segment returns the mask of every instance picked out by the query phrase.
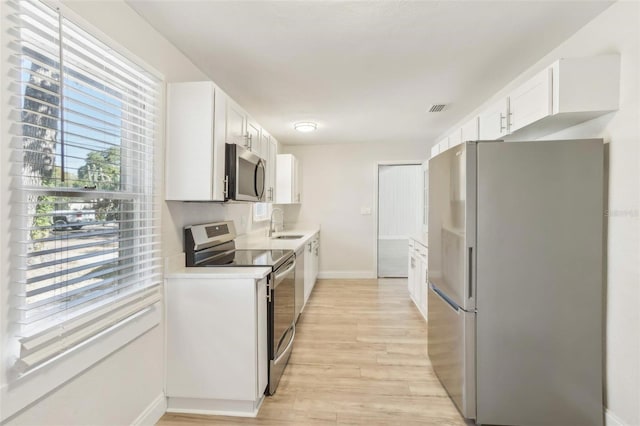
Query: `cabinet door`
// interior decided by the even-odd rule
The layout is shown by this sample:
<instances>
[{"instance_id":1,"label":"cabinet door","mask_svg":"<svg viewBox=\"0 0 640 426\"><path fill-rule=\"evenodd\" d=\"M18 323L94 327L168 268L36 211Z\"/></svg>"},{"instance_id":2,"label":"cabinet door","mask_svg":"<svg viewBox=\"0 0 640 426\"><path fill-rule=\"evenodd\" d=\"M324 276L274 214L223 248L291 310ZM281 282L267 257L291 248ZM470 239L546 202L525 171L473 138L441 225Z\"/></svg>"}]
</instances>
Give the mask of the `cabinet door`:
<instances>
[{"instance_id":1,"label":"cabinet door","mask_svg":"<svg viewBox=\"0 0 640 426\"><path fill-rule=\"evenodd\" d=\"M461 131L461 136L462 142L471 141L475 141L480 139L478 121L479 121L478 117L475 117L462 126Z\"/></svg>"},{"instance_id":2,"label":"cabinet door","mask_svg":"<svg viewBox=\"0 0 640 426\"><path fill-rule=\"evenodd\" d=\"M320 245L319 234L316 234L313 243L314 256L313 257L313 286L311 287L315 286L315 283L317 279L319 271L319 257Z\"/></svg>"},{"instance_id":3,"label":"cabinet door","mask_svg":"<svg viewBox=\"0 0 640 426\"><path fill-rule=\"evenodd\" d=\"M258 155L267 162L269 159L269 148L270 140L271 136L264 129L260 129L259 144L254 151ZM267 163L267 169L269 166Z\"/></svg>"},{"instance_id":4,"label":"cabinet door","mask_svg":"<svg viewBox=\"0 0 640 426\"><path fill-rule=\"evenodd\" d=\"M305 249L304 280L304 305L306 305L308 299L311 293L314 284L313 271L314 266L313 263L314 254L313 251L313 241L309 240L305 245Z\"/></svg>"},{"instance_id":5,"label":"cabinet door","mask_svg":"<svg viewBox=\"0 0 640 426\"><path fill-rule=\"evenodd\" d=\"M301 199L298 165L297 159L292 154L282 154L277 155L276 178L276 199L278 204L290 204L299 203Z\"/></svg>"},{"instance_id":6,"label":"cabinet door","mask_svg":"<svg viewBox=\"0 0 640 426\"><path fill-rule=\"evenodd\" d=\"M447 150L449 147L449 138L447 137L438 142L439 148L439 152L443 152Z\"/></svg>"},{"instance_id":7,"label":"cabinet door","mask_svg":"<svg viewBox=\"0 0 640 426\"><path fill-rule=\"evenodd\" d=\"M246 114L243 109L229 98L227 98L226 107L226 115L225 119L226 123L225 129L226 133L226 143L244 145L242 146L247 146L246 127Z\"/></svg>"},{"instance_id":8,"label":"cabinet door","mask_svg":"<svg viewBox=\"0 0 640 426\"><path fill-rule=\"evenodd\" d=\"M413 249L410 249L409 254L409 260L408 283L408 290L411 297L415 299L415 286L417 266L417 261L415 253Z\"/></svg>"},{"instance_id":9,"label":"cabinet door","mask_svg":"<svg viewBox=\"0 0 640 426\"><path fill-rule=\"evenodd\" d=\"M299 163L297 159L293 157L292 165L293 165L292 169L293 179L292 177L293 185L293 193L294 203L301 203L301 193L300 176Z\"/></svg>"},{"instance_id":10,"label":"cabinet door","mask_svg":"<svg viewBox=\"0 0 640 426\"><path fill-rule=\"evenodd\" d=\"M462 141L462 134L461 129L458 129L452 133L448 136L448 147L450 148L459 145Z\"/></svg>"},{"instance_id":11,"label":"cabinet door","mask_svg":"<svg viewBox=\"0 0 640 426\"><path fill-rule=\"evenodd\" d=\"M261 156L260 149L260 142L261 144L260 135L260 127L257 123L250 119L247 119L245 141L245 146L254 152Z\"/></svg>"},{"instance_id":12,"label":"cabinet door","mask_svg":"<svg viewBox=\"0 0 640 426\"><path fill-rule=\"evenodd\" d=\"M256 295L256 309L257 315L256 319L257 325L257 371L258 375L257 379L256 398L260 398L264 394L268 381L268 351L267 306L267 279L265 278L257 282Z\"/></svg>"},{"instance_id":13,"label":"cabinet door","mask_svg":"<svg viewBox=\"0 0 640 426\"><path fill-rule=\"evenodd\" d=\"M439 154L440 150L440 146L437 142L435 145L431 147L431 158L432 158Z\"/></svg>"},{"instance_id":14,"label":"cabinet door","mask_svg":"<svg viewBox=\"0 0 640 426\"><path fill-rule=\"evenodd\" d=\"M552 69L548 68L539 73L531 79L509 94L509 131L513 132L545 117L552 114Z\"/></svg>"},{"instance_id":15,"label":"cabinet door","mask_svg":"<svg viewBox=\"0 0 640 426\"><path fill-rule=\"evenodd\" d=\"M420 277L418 285L418 306L421 311L426 318L427 315L427 294L428 284L427 267L427 263L425 259L420 262Z\"/></svg>"},{"instance_id":16,"label":"cabinet door","mask_svg":"<svg viewBox=\"0 0 640 426\"><path fill-rule=\"evenodd\" d=\"M277 141L271 137L268 144L267 174L266 199L267 202L275 202L276 198L276 184L277 162Z\"/></svg>"},{"instance_id":17,"label":"cabinet door","mask_svg":"<svg viewBox=\"0 0 640 426\"><path fill-rule=\"evenodd\" d=\"M479 115L479 124L480 140L496 140L508 134L507 124L508 124L507 116L508 112L508 99L501 99L489 107Z\"/></svg>"},{"instance_id":18,"label":"cabinet door","mask_svg":"<svg viewBox=\"0 0 640 426\"><path fill-rule=\"evenodd\" d=\"M171 200L208 201L212 199L213 195L214 166L219 159L224 169L223 157L219 158L215 157L213 132L214 118L214 85L210 82L170 83L167 88L167 112L166 157L172 160L167 162L165 172L166 191L165 198ZM192 185L195 180L199 185Z\"/></svg>"}]
</instances>

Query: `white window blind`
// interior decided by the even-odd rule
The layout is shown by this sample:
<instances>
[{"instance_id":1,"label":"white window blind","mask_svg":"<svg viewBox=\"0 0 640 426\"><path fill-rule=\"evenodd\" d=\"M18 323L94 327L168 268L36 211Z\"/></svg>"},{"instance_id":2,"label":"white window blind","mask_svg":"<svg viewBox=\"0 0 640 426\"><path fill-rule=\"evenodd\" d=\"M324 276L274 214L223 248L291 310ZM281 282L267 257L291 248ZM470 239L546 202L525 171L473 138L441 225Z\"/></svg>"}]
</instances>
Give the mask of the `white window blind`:
<instances>
[{"instance_id":1,"label":"white window blind","mask_svg":"<svg viewBox=\"0 0 640 426\"><path fill-rule=\"evenodd\" d=\"M68 20L57 11L37 1L13 1L11 5L15 27L12 32L14 92L12 136L12 169L14 199L12 203L12 283L14 328L20 344L16 370L25 372L67 351L135 315L139 315L160 299L161 265L160 261L159 208L155 154L161 81Z\"/></svg>"}]
</instances>

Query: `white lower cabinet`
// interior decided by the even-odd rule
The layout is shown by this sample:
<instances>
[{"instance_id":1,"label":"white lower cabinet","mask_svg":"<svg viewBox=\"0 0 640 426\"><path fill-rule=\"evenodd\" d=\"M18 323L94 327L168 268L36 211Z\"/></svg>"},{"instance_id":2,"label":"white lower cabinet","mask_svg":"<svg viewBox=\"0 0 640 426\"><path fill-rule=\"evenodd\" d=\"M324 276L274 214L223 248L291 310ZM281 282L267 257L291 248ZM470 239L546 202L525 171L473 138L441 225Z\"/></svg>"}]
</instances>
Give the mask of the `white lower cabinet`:
<instances>
[{"instance_id":1,"label":"white lower cabinet","mask_svg":"<svg viewBox=\"0 0 640 426\"><path fill-rule=\"evenodd\" d=\"M317 233L305 244L304 257L305 255L304 284L304 304L305 306L312 292L316 282L318 274L319 260L319 233Z\"/></svg>"},{"instance_id":2,"label":"white lower cabinet","mask_svg":"<svg viewBox=\"0 0 640 426\"><path fill-rule=\"evenodd\" d=\"M194 277L168 278L166 282L166 350L167 358L166 393L169 412L187 412L209 414L230 414L242 416L255 416L262 401L268 381L267 306L267 278L209 278L195 275Z\"/></svg>"},{"instance_id":3,"label":"white lower cabinet","mask_svg":"<svg viewBox=\"0 0 640 426\"><path fill-rule=\"evenodd\" d=\"M427 305L428 283L427 256L428 252L426 247L410 238L409 243L409 258L408 281L408 290L411 298L425 319L427 319Z\"/></svg>"}]
</instances>

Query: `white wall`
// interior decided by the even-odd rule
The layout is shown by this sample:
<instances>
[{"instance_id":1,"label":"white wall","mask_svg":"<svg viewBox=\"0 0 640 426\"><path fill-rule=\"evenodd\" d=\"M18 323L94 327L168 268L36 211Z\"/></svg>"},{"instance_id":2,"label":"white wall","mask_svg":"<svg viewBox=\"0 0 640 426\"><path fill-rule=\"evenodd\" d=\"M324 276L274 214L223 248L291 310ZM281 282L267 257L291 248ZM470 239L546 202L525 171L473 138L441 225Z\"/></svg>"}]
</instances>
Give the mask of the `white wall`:
<instances>
[{"instance_id":1,"label":"white wall","mask_svg":"<svg viewBox=\"0 0 640 426\"><path fill-rule=\"evenodd\" d=\"M378 161L399 161L410 160L420 164L428 155L427 145L394 143L385 144L311 145L282 146L284 151L295 155L300 163L302 191L302 204L287 206L285 211L287 223L319 224L321 228L320 277L351 278L376 277L375 249L376 245L376 224L374 212L376 204L374 195ZM372 208L372 215L360 215L361 207Z\"/></svg>"},{"instance_id":2,"label":"white wall","mask_svg":"<svg viewBox=\"0 0 640 426\"><path fill-rule=\"evenodd\" d=\"M164 384L163 341L164 330L161 324L66 383L9 419L7 424L42 425L85 425L89 424L118 425L130 424L150 405L160 402ZM95 28L163 75L168 82L180 81L207 80L206 76L179 51L136 14L123 0L90 1L64 1L64 5L82 21L88 29ZM234 217L240 230L244 232L257 229L265 225L251 223L249 205L235 205L229 206L201 203L174 203L163 203L162 216L163 238L163 251L166 256L182 253L182 227L187 224ZM8 229L10 211L9 170L9 133L7 111L2 109L0 125L0 233L0 275L2 282L0 289L0 335L3 347L7 340L6 330L9 296L6 290L9 274L9 236ZM8 74L7 51L2 51L0 95L2 106L8 104L10 92L5 78ZM2 46L6 45L5 30L11 26L6 19L6 1L0 1L2 9ZM2 372L11 360L2 359ZM6 382L3 374L2 386Z\"/></svg>"},{"instance_id":3,"label":"white wall","mask_svg":"<svg viewBox=\"0 0 640 426\"><path fill-rule=\"evenodd\" d=\"M640 63L640 3L622 1L616 3L544 57L493 98L504 97L507 92L559 58L589 56L613 53L621 54L620 107L618 111L545 137L547 139L603 138L609 147L608 219L606 298L605 400L608 424L640 425L640 313L640 194Z\"/></svg>"}]
</instances>

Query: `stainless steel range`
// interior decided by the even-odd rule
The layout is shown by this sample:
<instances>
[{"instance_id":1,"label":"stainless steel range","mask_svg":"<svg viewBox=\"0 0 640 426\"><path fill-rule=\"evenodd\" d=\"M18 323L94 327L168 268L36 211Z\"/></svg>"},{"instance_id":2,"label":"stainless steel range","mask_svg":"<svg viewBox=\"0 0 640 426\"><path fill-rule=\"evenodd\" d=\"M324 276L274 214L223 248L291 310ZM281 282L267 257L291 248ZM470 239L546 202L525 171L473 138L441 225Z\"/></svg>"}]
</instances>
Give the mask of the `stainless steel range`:
<instances>
[{"instance_id":1,"label":"stainless steel range","mask_svg":"<svg viewBox=\"0 0 640 426\"><path fill-rule=\"evenodd\" d=\"M249 249L236 249L235 244L236 232L232 221L187 226L184 230L186 267L271 267L272 271L268 278L267 302L268 326L269 381L266 392L267 395L273 395L290 356L295 336L295 279L296 259L293 250Z\"/></svg>"}]
</instances>

